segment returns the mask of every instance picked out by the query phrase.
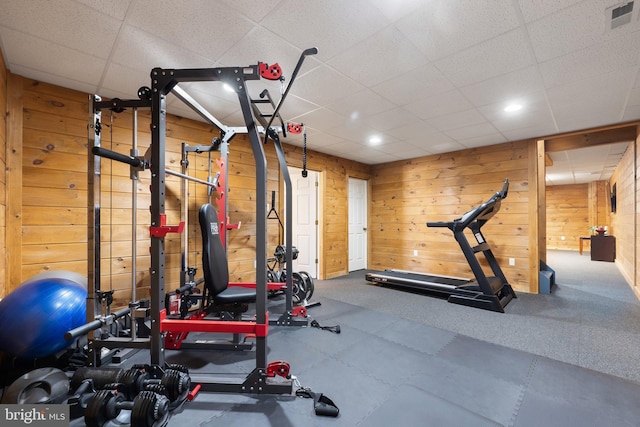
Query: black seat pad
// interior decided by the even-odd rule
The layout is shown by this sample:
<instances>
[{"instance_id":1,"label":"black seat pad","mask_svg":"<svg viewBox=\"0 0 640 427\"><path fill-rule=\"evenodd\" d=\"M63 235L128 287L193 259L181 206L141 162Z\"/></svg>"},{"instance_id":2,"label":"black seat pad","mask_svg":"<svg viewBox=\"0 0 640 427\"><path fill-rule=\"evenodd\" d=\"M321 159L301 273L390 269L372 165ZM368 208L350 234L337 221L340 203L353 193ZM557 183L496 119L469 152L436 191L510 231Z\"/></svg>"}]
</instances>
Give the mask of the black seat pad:
<instances>
[{"instance_id":1,"label":"black seat pad","mask_svg":"<svg viewBox=\"0 0 640 427\"><path fill-rule=\"evenodd\" d=\"M221 240L220 233L220 226L217 213L212 204L203 204L199 211L199 219L203 243L203 249L202 256L205 285L210 292L212 297L216 303L242 303L255 301L256 297L256 290L251 288L235 287L228 287L229 281L229 275L226 250Z\"/></svg>"},{"instance_id":2,"label":"black seat pad","mask_svg":"<svg viewBox=\"0 0 640 427\"><path fill-rule=\"evenodd\" d=\"M215 296L215 301L221 304L240 303L251 302L255 301L256 297L256 293L255 289L247 288L237 286L229 287Z\"/></svg>"}]
</instances>

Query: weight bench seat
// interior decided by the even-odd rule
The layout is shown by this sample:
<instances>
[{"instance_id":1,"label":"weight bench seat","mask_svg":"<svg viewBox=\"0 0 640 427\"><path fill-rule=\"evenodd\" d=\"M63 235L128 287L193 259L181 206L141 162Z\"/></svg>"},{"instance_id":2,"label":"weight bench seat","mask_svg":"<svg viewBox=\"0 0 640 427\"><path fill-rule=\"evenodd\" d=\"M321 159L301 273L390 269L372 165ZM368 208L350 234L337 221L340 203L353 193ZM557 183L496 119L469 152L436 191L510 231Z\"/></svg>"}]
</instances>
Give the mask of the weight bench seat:
<instances>
[{"instance_id":1,"label":"weight bench seat","mask_svg":"<svg viewBox=\"0 0 640 427\"><path fill-rule=\"evenodd\" d=\"M252 302L256 301L256 292L255 288L250 288L234 286L229 287L229 273L228 268L227 255L221 240L219 231L220 226L216 210L212 205L208 203L201 206L199 212L199 220L203 242L203 251L202 255L203 265L204 284L216 304L238 304Z\"/></svg>"}]
</instances>

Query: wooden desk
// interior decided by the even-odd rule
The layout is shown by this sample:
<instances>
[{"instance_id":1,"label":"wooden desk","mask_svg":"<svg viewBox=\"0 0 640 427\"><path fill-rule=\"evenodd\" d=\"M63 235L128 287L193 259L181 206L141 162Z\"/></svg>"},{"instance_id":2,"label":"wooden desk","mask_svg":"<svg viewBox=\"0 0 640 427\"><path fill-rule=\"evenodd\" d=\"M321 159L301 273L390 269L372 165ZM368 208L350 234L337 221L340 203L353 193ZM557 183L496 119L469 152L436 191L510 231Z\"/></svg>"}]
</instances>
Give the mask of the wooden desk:
<instances>
[{"instance_id":1,"label":"wooden desk","mask_svg":"<svg viewBox=\"0 0 640 427\"><path fill-rule=\"evenodd\" d=\"M579 239L579 252L581 256L583 253L583 244L584 240L591 240L591 236L580 236Z\"/></svg>"}]
</instances>

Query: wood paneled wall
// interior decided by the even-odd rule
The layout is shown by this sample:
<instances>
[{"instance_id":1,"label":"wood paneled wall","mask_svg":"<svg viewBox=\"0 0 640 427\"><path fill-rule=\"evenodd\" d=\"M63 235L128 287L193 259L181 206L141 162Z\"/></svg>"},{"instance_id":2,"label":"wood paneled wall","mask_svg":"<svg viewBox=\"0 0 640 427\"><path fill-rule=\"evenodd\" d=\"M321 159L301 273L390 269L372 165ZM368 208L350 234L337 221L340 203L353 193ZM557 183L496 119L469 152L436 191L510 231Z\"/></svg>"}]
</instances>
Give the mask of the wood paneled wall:
<instances>
[{"instance_id":1,"label":"wood paneled wall","mask_svg":"<svg viewBox=\"0 0 640 427\"><path fill-rule=\"evenodd\" d=\"M616 237L616 264L628 283L633 284L636 273L637 264L636 260L637 254L635 250L637 243L637 237L634 230L636 212L635 186L636 152L634 144L630 144L623 157L610 180L611 187L616 184L617 201L615 213L611 213L611 226L612 232Z\"/></svg>"},{"instance_id":2,"label":"wood paneled wall","mask_svg":"<svg viewBox=\"0 0 640 427\"><path fill-rule=\"evenodd\" d=\"M447 228L426 228L426 221L449 221L459 217L500 190L504 179L510 179L509 196L503 201L500 212L484 226L483 230L510 283L518 290L530 291L529 203L529 188L528 173L529 167L528 142L521 141L378 165L373 170L370 229L371 233L369 267L375 269L392 268L462 277L472 277L471 271L457 243ZM514 258L516 266L509 266L509 258Z\"/></svg>"},{"instance_id":3,"label":"wood paneled wall","mask_svg":"<svg viewBox=\"0 0 640 427\"><path fill-rule=\"evenodd\" d=\"M548 249L579 250L579 236L590 235L589 210L589 184L576 184L574 185L566 185L546 186L546 202L547 224L546 231L547 239L546 244ZM586 250L590 247L585 246Z\"/></svg>"},{"instance_id":4,"label":"wood paneled wall","mask_svg":"<svg viewBox=\"0 0 640 427\"><path fill-rule=\"evenodd\" d=\"M372 166L309 151L307 168L320 172L320 278L329 279L348 273L348 177L369 179L369 269L396 268L465 277L472 274L449 230L426 228L425 221L446 221L458 217L499 190L505 177L511 180L510 192L499 213L483 229L510 281L518 291L537 292L531 276L535 269L530 223L540 200L532 201L532 141L521 141ZM1 297L23 280L44 270L63 269L87 274L87 139L88 95L12 75L2 66L1 102L8 105L8 114L0 120L1 162L6 163L0 175L0 209L7 240L0 242L0 250L7 248L0 264L7 278L0 290ZM102 180L102 289L114 288L118 304L128 303L132 280L136 283L138 297L145 297L149 284L148 230L150 197L148 171L141 172L135 190L138 195L136 272L132 272L131 246L131 183L128 166L104 160ZM239 135L231 142L229 164L229 215L232 223L242 222L242 227L229 233L229 261L232 281L255 279L255 184L254 161L247 139ZM219 130L200 122L169 116L167 130L167 168L180 169L180 143L207 145ZM612 231L639 214L637 198L633 194L633 170L638 167L635 153L616 174L620 214L611 220ZM127 154L131 144L131 112L116 114L103 113L103 146ZM201 254L196 215L199 205L207 200L205 187L193 185L189 186L189 243L187 264L199 267ZM638 244L637 234L619 235L619 264L628 277L638 276L635 259ZM180 282L182 250L179 235L167 236L167 289ZM168 223L177 223L180 218L180 180L168 177L167 190ZM276 190L281 201L280 173L272 146L267 146L269 191ZM148 112L140 112L138 147L143 153L150 141ZM207 156L191 157L190 173L206 180ZM289 165L302 167L302 148L284 144ZM278 243L278 227L269 224L269 251ZM509 266L509 258L514 258L515 266Z\"/></svg>"},{"instance_id":5,"label":"wood paneled wall","mask_svg":"<svg viewBox=\"0 0 640 427\"><path fill-rule=\"evenodd\" d=\"M16 269L13 288L35 274L50 270L67 270L87 274L87 141L88 95L78 92L20 77L22 132L19 169L11 173L21 181L19 204L13 207L18 211L20 239L17 244L21 262ZM114 289L116 305L123 305L130 300L132 281L135 281L137 298L147 297L149 285L149 230L150 180L149 171L141 171L134 187L137 194L136 229L136 271L132 272L132 185L129 166L103 159L101 175L101 289ZM370 166L308 151L308 168L321 173L323 190L320 197L322 245L320 255L320 276L324 278L336 277L347 273L348 247L347 191L348 177L370 178ZM229 231L229 265L231 281L255 281L255 162L247 137L239 134L231 142L229 149L229 215L231 223L242 223L240 229ZM183 118L167 116L166 168L180 171L182 141L192 145L207 145L220 131L209 125ZM127 155L132 145L132 114L129 110L119 114L103 111L101 146ZM189 183L188 190L187 265L197 267L201 276L201 242L197 216L198 206L208 201L205 186ZM165 240L165 251L167 256L166 289L176 288L180 280L183 248L180 236L169 234ZM180 222L181 180L167 174L166 209L168 225ZM265 150L269 164L267 188L281 194L280 171L273 147L270 143ZM142 155L150 144L149 111L139 111L138 116L138 148ZM192 154L189 158L189 174L207 180L208 154ZM302 166L302 149L284 144L286 155L292 166ZM268 222L268 251L274 251L279 237L277 224ZM220 153L212 153L213 175L218 169L215 162Z\"/></svg>"},{"instance_id":6,"label":"wood paneled wall","mask_svg":"<svg viewBox=\"0 0 640 427\"><path fill-rule=\"evenodd\" d=\"M637 137L630 147L633 148L634 154L634 161L635 191L634 195L635 215L635 223L634 238L635 242L634 263L633 272L630 272L634 280L630 282L637 296L640 298L640 269L638 266L638 258L640 255L640 125L637 128Z\"/></svg>"},{"instance_id":7,"label":"wood paneled wall","mask_svg":"<svg viewBox=\"0 0 640 427\"><path fill-rule=\"evenodd\" d=\"M6 201L6 151L7 110L8 106L7 101L7 71L2 52L0 50L0 103L2 114L0 114L0 299L6 294Z\"/></svg>"},{"instance_id":8,"label":"wood paneled wall","mask_svg":"<svg viewBox=\"0 0 640 427\"><path fill-rule=\"evenodd\" d=\"M607 226L609 233L613 234L614 232L610 216L611 210L609 186L609 181L594 181L589 183L589 226Z\"/></svg>"}]
</instances>

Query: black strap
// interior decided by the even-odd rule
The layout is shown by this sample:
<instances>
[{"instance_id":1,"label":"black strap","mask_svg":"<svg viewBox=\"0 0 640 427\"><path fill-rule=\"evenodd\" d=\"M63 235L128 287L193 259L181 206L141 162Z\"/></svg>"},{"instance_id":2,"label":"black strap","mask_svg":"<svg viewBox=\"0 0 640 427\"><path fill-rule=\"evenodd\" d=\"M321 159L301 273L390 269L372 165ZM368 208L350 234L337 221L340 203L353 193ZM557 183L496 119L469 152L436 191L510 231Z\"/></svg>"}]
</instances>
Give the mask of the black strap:
<instances>
[{"instance_id":1,"label":"black strap","mask_svg":"<svg viewBox=\"0 0 640 427\"><path fill-rule=\"evenodd\" d=\"M327 330L333 332L337 334L340 334L340 327L339 325L331 326L321 326L316 320L312 320L310 324L311 327L320 328L318 329Z\"/></svg>"},{"instance_id":2,"label":"black strap","mask_svg":"<svg viewBox=\"0 0 640 427\"><path fill-rule=\"evenodd\" d=\"M319 416L323 416L336 417L339 415L339 409L332 400L325 395L321 393L315 393L309 388L301 388L296 391L296 396L314 399L314 406L315 414Z\"/></svg>"}]
</instances>

